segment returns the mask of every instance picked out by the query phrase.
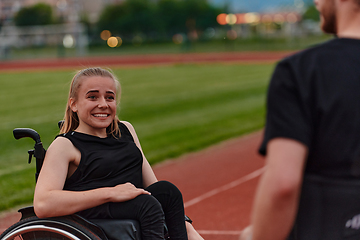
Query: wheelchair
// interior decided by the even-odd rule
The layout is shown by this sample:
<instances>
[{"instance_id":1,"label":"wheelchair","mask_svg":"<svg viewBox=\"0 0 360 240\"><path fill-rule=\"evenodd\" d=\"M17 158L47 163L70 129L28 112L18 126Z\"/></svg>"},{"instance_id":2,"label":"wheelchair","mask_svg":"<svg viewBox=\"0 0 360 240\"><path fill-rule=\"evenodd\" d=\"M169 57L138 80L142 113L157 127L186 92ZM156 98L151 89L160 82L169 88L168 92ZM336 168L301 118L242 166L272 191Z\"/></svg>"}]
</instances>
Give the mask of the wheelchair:
<instances>
[{"instance_id":1,"label":"wheelchair","mask_svg":"<svg viewBox=\"0 0 360 240\"><path fill-rule=\"evenodd\" d=\"M47 239L62 240L141 240L140 229L139 223L135 220L127 219L123 220L113 219L94 219L88 220L76 214L61 217L43 218L39 218L35 215L33 207L29 206L18 210L21 214L21 219L16 223L4 231L0 236L0 240L43 240ZM29 157L28 163L30 164L33 156L36 160L36 169L35 180L37 181L44 159L46 151L43 147L39 134L35 130L28 128L17 128L13 130L14 139L20 139L26 137L32 138L35 142L34 149L28 151ZM169 239L166 226L164 224L165 233L164 240ZM61 120L57 125L61 126Z\"/></svg>"}]
</instances>

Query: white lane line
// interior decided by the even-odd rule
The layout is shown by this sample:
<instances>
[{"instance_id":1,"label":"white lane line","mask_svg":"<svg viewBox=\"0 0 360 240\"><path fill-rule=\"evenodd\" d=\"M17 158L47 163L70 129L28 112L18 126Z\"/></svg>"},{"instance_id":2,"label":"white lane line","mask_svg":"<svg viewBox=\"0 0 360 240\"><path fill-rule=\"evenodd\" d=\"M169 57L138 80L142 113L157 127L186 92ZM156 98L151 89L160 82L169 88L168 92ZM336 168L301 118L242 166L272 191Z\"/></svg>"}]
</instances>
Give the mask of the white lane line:
<instances>
[{"instance_id":1,"label":"white lane line","mask_svg":"<svg viewBox=\"0 0 360 240\"><path fill-rule=\"evenodd\" d=\"M242 231L225 231L209 230L197 230L198 233L204 235L240 235Z\"/></svg>"},{"instance_id":2,"label":"white lane line","mask_svg":"<svg viewBox=\"0 0 360 240\"><path fill-rule=\"evenodd\" d=\"M195 198L184 203L184 206L185 208L191 206L200 202L221 192L225 191L243 183L248 181L261 175L263 172L265 168L265 167L262 168L257 170L239 179L229 183L223 186L212 190Z\"/></svg>"}]
</instances>

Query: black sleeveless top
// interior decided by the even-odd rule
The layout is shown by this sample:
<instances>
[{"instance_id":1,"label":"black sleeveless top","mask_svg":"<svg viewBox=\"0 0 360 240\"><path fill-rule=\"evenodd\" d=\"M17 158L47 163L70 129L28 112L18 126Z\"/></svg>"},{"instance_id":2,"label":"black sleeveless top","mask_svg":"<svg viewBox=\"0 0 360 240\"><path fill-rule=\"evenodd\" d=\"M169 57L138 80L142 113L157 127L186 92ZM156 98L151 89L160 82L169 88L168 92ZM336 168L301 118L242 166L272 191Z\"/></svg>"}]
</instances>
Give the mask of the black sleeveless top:
<instances>
[{"instance_id":1,"label":"black sleeveless top","mask_svg":"<svg viewBox=\"0 0 360 240\"><path fill-rule=\"evenodd\" d=\"M132 183L139 188L143 188L142 173L142 166L143 160L141 152L136 145L129 130L127 128L123 123L119 123L121 137L115 138L111 135L106 138L100 138L96 136L86 134L73 131L65 134L58 135L58 137L64 137L70 140L75 147L81 152L81 159L78 167L74 173L65 181L64 190L77 191L82 191L105 187L111 187L128 182Z\"/></svg>"}]
</instances>

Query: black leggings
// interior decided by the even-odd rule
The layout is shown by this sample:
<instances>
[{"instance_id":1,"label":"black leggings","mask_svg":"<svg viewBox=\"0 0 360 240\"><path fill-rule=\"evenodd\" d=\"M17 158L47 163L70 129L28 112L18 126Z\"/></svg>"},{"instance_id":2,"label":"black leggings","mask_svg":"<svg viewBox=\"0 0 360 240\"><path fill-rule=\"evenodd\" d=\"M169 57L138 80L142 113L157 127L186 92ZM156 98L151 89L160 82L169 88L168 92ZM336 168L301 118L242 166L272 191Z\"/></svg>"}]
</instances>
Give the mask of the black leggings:
<instances>
[{"instance_id":1,"label":"black leggings","mask_svg":"<svg viewBox=\"0 0 360 240\"><path fill-rule=\"evenodd\" d=\"M168 228L169 235L172 240L188 240L187 236L184 217L184 209L182 195L176 186L169 182L165 181L158 181L145 189L151 193L151 195L141 195L129 201L116 203L108 203L80 212L79 215L91 219L100 219L104 218L119 219L134 219L140 222L142 240L164 240L164 220Z\"/></svg>"}]
</instances>

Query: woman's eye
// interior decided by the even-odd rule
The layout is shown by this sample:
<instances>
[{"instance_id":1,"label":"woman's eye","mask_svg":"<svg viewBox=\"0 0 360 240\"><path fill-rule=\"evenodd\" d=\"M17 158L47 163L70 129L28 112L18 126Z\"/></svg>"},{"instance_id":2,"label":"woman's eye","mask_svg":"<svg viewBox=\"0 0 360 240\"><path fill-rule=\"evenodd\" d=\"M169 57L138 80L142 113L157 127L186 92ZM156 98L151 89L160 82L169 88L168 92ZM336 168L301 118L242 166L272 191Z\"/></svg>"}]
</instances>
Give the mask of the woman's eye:
<instances>
[{"instance_id":1,"label":"woman's eye","mask_svg":"<svg viewBox=\"0 0 360 240\"><path fill-rule=\"evenodd\" d=\"M114 96L110 96L106 98L109 100L115 100L115 97Z\"/></svg>"},{"instance_id":2,"label":"woman's eye","mask_svg":"<svg viewBox=\"0 0 360 240\"><path fill-rule=\"evenodd\" d=\"M96 97L91 95L87 97L90 99L96 99Z\"/></svg>"}]
</instances>

